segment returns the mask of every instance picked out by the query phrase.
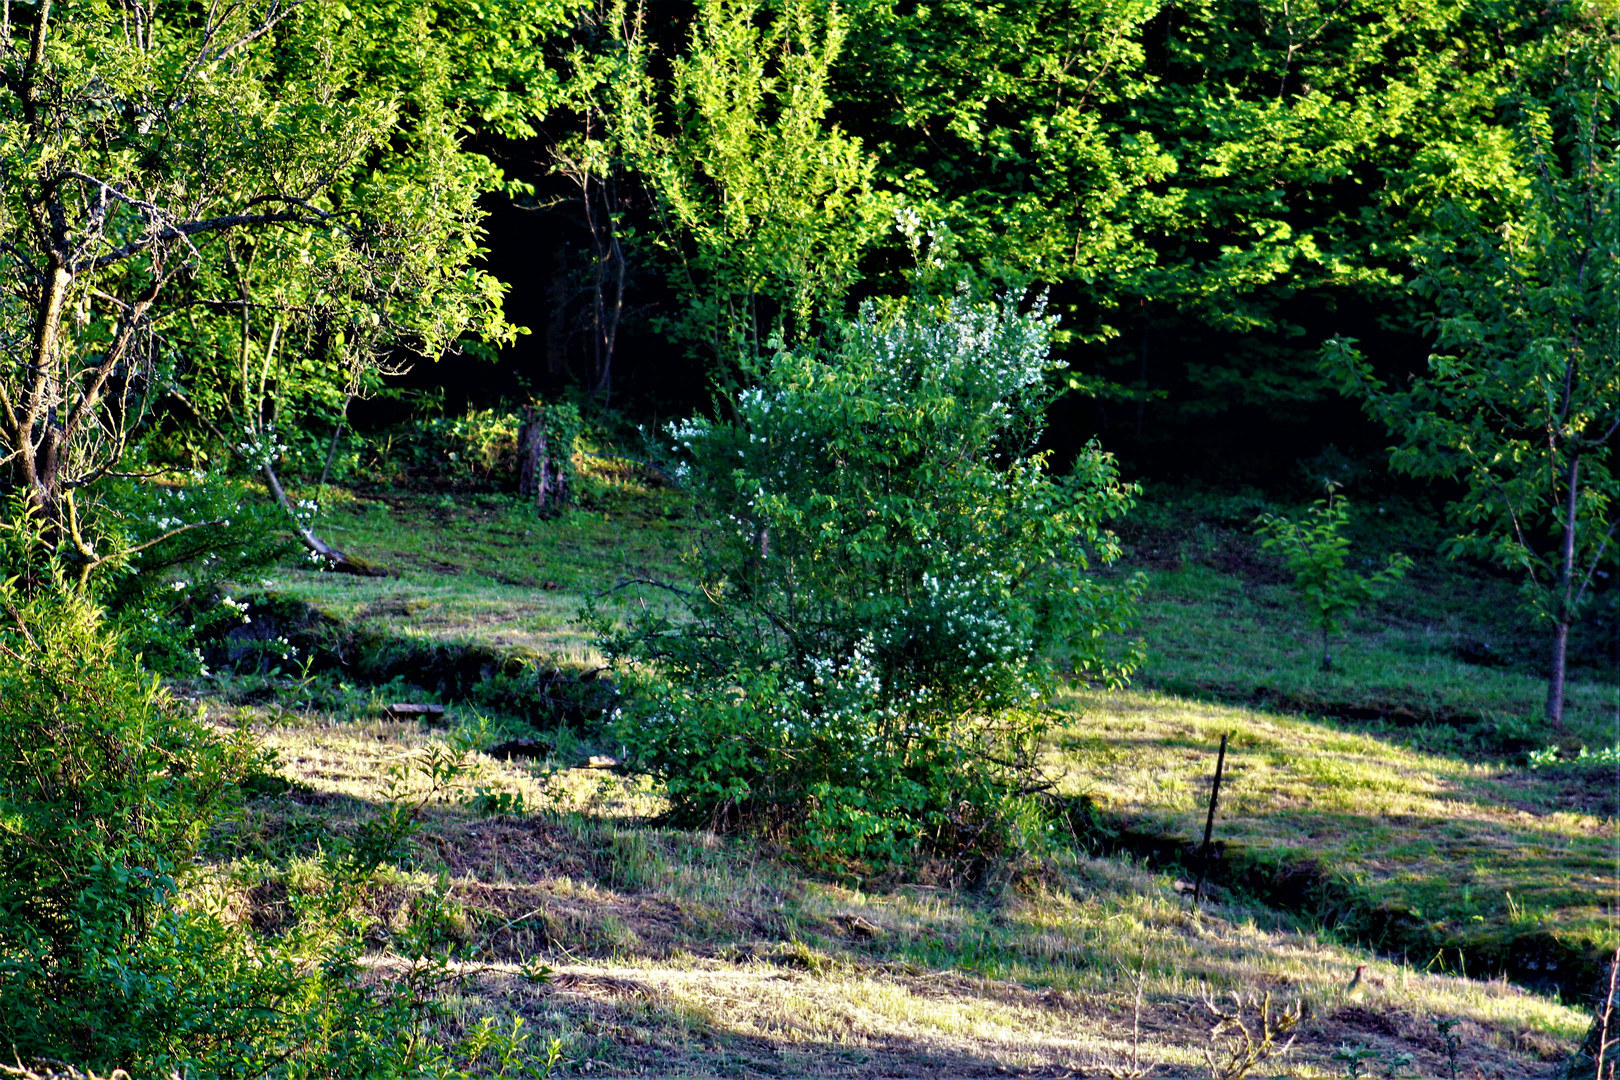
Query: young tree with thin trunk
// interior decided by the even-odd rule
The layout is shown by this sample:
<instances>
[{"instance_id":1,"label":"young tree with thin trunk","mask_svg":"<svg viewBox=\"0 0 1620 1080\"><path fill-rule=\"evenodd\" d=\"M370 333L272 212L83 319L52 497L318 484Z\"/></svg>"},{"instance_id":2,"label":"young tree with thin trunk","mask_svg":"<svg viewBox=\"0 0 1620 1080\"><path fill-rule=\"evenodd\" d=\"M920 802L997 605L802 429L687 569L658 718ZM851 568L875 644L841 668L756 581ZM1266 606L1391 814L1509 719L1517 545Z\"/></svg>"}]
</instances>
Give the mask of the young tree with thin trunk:
<instances>
[{"instance_id":1,"label":"young tree with thin trunk","mask_svg":"<svg viewBox=\"0 0 1620 1080\"><path fill-rule=\"evenodd\" d=\"M861 259L893 226L896 199L872 186L876 157L829 119L831 73L849 28L839 6L803 0L768 5L756 0L699 0L683 52L669 57L667 79L644 33L643 3L617 0L610 5L617 54L611 106L616 154L646 187L654 220L648 237L681 304L663 320L666 330L718 364L724 381L735 380L737 359L767 356L774 338L790 344L811 340L846 314L850 292L861 277Z\"/></svg>"},{"instance_id":2,"label":"young tree with thin trunk","mask_svg":"<svg viewBox=\"0 0 1620 1080\"><path fill-rule=\"evenodd\" d=\"M614 357L619 331L626 317L625 302L630 266L626 245L625 200L621 184L626 174L621 113L614 100L639 73L627 67L635 52L613 46L641 40L645 12L616 0L597 0L595 7L583 12L576 25L576 44L568 59L571 70L561 89L559 105L576 116L576 127L551 147L552 171L577 189L582 222L590 242L584 289L588 309L583 320L589 332L591 368L587 385L592 396L605 404L611 395ZM562 307L572 299L563 293Z\"/></svg>"},{"instance_id":3,"label":"young tree with thin trunk","mask_svg":"<svg viewBox=\"0 0 1620 1080\"><path fill-rule=\"evenodd\" d=\"M1463 530L1452 550L1483 555L1524 573L1524 594L1533 612L1551 629L1546 715L1553 724L1562 723L1569 639L1604 560L1613 557L1620 520L1620 478L1613 456L1620 429L1620 107L1612 88L1620 75L1614 20L1591 23L1551 46L1536 66L1552 87L1536 92L1533 71L1515 93L1520 149L1520 196L1499 224L1463 207L1451 206L1446 231L1431 237L1418 265L1417 287L1436 304L1438 348L1425 371L1401 389L1382 383L1348 338L1328 343L1327 366L1399 437L1391 464L1410 474L1455 478L1463 491L1448 509Z\"/></svg>"}]
</instances>

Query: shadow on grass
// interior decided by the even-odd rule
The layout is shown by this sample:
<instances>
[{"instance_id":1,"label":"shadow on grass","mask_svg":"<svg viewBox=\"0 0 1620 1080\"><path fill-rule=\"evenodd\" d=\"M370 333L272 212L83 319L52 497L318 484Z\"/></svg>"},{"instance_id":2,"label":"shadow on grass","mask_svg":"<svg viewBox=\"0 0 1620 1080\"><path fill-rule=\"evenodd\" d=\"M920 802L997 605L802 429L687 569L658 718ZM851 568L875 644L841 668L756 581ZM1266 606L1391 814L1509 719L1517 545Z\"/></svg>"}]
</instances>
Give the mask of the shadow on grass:
<instances>
[{"instance_id":1,"label":"shadow on grass","mask_svg":"<svg viewBox=\"0 0 1620 1080\"><path fill-rule=\"evenodd\" d=\"M1311 921L1344 940L1414 961L1436 971L1484 978L1507 977L1531 989L1560 992L1566 1000L1580 1000L1592 990L1614 945L1613 899L1619 889L1614 838L1594 835L1575 842L1525 813L1521 822L1503 817L1475 790L1449 785L1444 791L1458 807L1470 805L1488 820L1438 815L1383 815L1289 809L1271 818L1220 818L1206 869L1210 882ZM1135 855L1155 868L1194 877L1204 865L1199 836L1159 817L1082 808L1075 831L1099 853Z\"/></svg>"}]
</instances>

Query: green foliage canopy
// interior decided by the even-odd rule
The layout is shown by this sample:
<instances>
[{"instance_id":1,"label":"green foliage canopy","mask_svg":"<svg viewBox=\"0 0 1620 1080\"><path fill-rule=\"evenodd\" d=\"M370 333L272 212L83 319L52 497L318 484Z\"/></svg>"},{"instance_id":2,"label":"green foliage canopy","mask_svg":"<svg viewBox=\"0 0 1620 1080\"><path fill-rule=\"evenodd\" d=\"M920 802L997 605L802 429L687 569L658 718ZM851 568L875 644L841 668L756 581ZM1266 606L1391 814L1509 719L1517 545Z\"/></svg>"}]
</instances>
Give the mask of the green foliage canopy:
<instances>
[{"instance_id":1,"label":"green foliage canopy","mask_svg":"<svg viewBox=\"0 0 1620 1080\"><path fill-rule=\"evenodd\" d=\"M684 310L666 322L676 337L700 346L724 368L738 352L758 357L774 336L790 342L815 336L845 314L847 293L860 276L862 254L892 226L893 203L872 185L875 159L828 117L830 72L843 47L847 26L839 7L812 0L787 0L770 13L756 0L699 0L685 52L669 58L670 78L661 81L652 75L652 54L637 20L620 13L613 21L623 62L616 70L615 140L621 160L643 180L654 202L655 240Z\"/></svg>"},{"instance_id":2,"label":"green foliage canopy","mask_svg":"<svg viewBox=\"0 0 1620 1080\"><path fill-rule=\"evenodd\" d=\"M1171 408L1187 417L1252 406L1287 415L1328 393L1306 326L1349 302L1374 304L1390 329L1409 327L1417 314L1404 297L1405 265L1432 212L1444 200L1513 189L1512 140L1494 105L1515 47L1572 18L1573 7L1448 0L1316 2L1205 0L1049 0L1011 5L954 0L926 5L867 0L848 5L852 30L833 92L843 118L879 154L878 178L900 190L922 219L943 224L951 239L939 252L973 276L1052 286L1078 341L1075 385L1104 396L1149 399L1172 393Z\"/></svg>"}]
</instances>

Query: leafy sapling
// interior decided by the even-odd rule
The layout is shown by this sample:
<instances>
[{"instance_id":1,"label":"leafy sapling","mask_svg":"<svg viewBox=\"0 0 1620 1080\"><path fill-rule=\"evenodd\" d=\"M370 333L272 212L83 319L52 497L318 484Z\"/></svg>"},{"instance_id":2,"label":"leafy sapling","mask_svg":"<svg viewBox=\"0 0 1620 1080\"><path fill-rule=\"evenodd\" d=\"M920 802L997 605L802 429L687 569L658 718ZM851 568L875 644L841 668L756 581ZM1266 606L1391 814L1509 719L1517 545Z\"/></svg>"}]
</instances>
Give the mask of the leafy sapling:
<instances>
[{"instance_id":1,"label":"leafy sapling","mask_svg":"<svg viewBox=\"0 0 1620 1080\"><path fill-rule=\"evenodd\" d=\"M1344 1076L1349 1080L1359 1080L1372 1075L1368 1066L1369 1061L1377 1061L1381 1056L1378 1050L1364 1045L1346 1045L1338 1046L1332 1056L1333 1060L1342 1063Z\"/></svg>"},{"instance_id":2,"label":"leafy sapling","mask_svg":"<svg viewBox=\"0 0 1620 1080\"><path fill-rule=\"evenodd\" d=\"M1392 554L1384 567L1370 574L1361 574L1347 567L1350 541L1343 531L1349 519L1349 502L1336 492L1337 484L1327 484L1327 498L1314 502L1301 521L1271 514L1261 514L1255 521L1265 549L1280 551L1293 575L1313 626L1320 630L1322 646L1321 669L1332 670L1331 637L1340 629L1345 618L1403 576L1413 561L1403 553Z\"/></svg>"},{"instance_id":3,"label":"leafy sapling","mask_svg":"<svg viewBox=\"0 0 1620 1080\"><path fill-rule=\"evenodd\" d=\"M1458 1066L1462 1040L1453 1030L1461 1021L1456 1018L1436 1018L1433 1022L1439 1036L1444 1042L1447 1060L1449 1080L1455 1080L1458 1076Z\"/></svg>"}]
</instances>

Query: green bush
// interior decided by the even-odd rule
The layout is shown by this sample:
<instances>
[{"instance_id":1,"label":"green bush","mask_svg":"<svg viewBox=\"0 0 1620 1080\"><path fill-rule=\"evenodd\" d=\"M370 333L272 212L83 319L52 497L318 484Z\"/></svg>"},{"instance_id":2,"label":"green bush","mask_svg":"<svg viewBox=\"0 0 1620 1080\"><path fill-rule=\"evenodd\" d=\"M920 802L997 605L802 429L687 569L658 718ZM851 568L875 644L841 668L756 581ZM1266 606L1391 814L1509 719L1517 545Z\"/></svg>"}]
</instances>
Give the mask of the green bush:
<instances>
[{"instance_id":1,"label":"green bush","mask_svg":"<svg viewBox=\"0 0 1620 1080\"><path fill-rule=\"evenodd\" d=\"M92 543L58 561L52 556L43 515L16 491L0 499L0 580L14 575L24 588L49 588L54 574L67 573L71 587L86 593L108 617L107 632L143 656L142 667L166 675L196 675L205 671L199 645L243 623L243 607L228 598L232 582L252 581L289 556L296 547L284 512L238 476L201 471L185 472L156 467L144 478L112 477L77 492L75 519ZM153 465L143 453L131 453L133 466Z\"/></svg>"},{"instance_id":2,"label":"green bush","mask_svg":"<svg viewBox=\"0 0 1620 1080\"><path fill-rule=\"evenodd\" d=\"M1109 658L1108 634L1122 627L1138 584L1098 582L1087 568L1118 553L1104 522L1125 512L1135 490L1119 483L1112 459L1093 445L1059 478L1034 448L1049 400L1047 346L1052 319L1006 307L982 309L961 298L884 314L869 306L829 351L787 350L749 374L757 384L737 399L734 421L688 421L674 433L704 527L690 564L698 587L672 605L635 605L617 630L598 613L603 645L626 692L618 723L635 765L664 779L675 819L685 822L751 821L775 827L821 857L882 863L908 860L921 851L983 852L1005 842L1027 816L1019 798L1032 792L1045 698L1059 672L1111 680L1128 672L1130 656Z\"/></svg>"},{"instance_id":3,"label":"green bush","mask_svg":"<svg viewBox=\"0 0 1620 1080\"><path fill-rule=\"evenodd\" d=\"M233 582L254 581L299 550L282 509L238 477L199 471L169 474L164 482L121 480L105 485L96 506L102 547L119 552L89 581L96 600L106 609L127 646L143 655L142 667L167 675L194 675L205 672L199 645L240 625L246 612L228 601Z\"/></svg>"},{"instance_id":4,"label":"green bush","mask_svg":"<svg viewBox=\"0 0 1620 1080\"><path fill-rule=\"evenodd\" d=\"M189 964L214 958L207 925L177 916L175 896L208 828L231 810L237 780L256 760L244 740L223 737L171 700L122 648L87 601L64 589L42 589L27 597L9 582L0 587L0 948L0 1044L27 1057L47 1056L107 1067L129 1063L139 1047L157 1044L188 1019L177 1006L175 982L190 977Z\"/></svg>"},{"instance_id":5,"label":"green bush","mask_svg":"<svg viewBox=\"0 0 1620 1080\"><path fill-rule=\"evenodd\" d=\"M526 1062L523 1033L484 1026L450 1047L428 1039L437 989L455 980L448 960L458 942L448 880L416 897L408 926L383 932L365 912L365 898L382 866L404 859L423 804L442 796L464 776L469 745L431 746L394 777L389 804L347 839L330 837L321 856L321 887L288 896L293 917L271 934L230 916L218 898L281 872L273 866L206 866L210 842L224 842L242 789L270 765L244 732L221 732L168 695L121 642L114 626L47 561L45 578L0 580L0 1046L10 1060L70 1062L104 1075L118 1067L138 1076L381 1078L541 1072ZM403 973L381 979L361 956L381 935Z\"/></svg>"}]
</instances>

